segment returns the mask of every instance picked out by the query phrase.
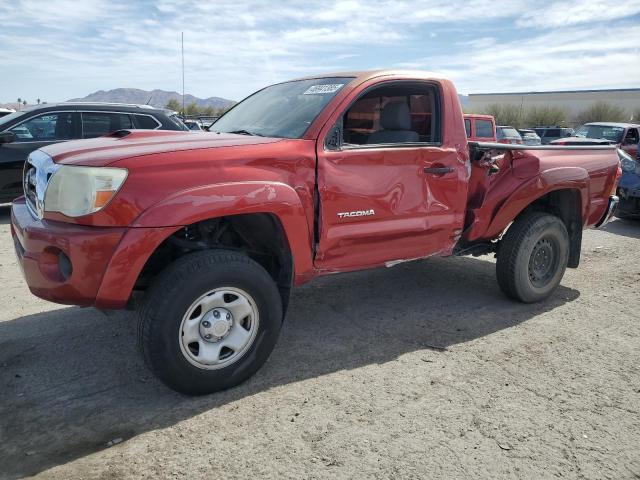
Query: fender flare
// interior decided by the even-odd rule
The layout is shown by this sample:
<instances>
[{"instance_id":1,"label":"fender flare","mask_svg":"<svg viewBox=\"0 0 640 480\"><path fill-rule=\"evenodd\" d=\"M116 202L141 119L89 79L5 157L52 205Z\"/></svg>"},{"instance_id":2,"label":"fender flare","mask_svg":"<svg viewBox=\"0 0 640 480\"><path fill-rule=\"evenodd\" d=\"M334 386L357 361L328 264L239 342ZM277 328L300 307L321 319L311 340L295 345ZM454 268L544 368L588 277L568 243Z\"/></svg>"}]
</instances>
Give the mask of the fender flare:
<instances>
[{"instance_id":1,"label":"fender flare","mask_svg":"<svg viewBox=\"0 0 640 480\"><path fill-rule=\"evenodd\" d=\"M307 217L301 200L293 188L280 182L256 182L223 183L198 187L178 192L148 208L135 219L114 253L98 293L96 305L105 308L119 308L127 301L139 275L150 256L162 242L181 227L212 218L241 214L262 213L272 214L280 221L293 258L294 278L302 279L313 276L313 257ZM137 253L132 264L131 252Z\"/></svg>"},{"instance_id":2,"label":"fender flare","mask_svg":"<svg viewBox=\"0 0 640 480\"><path fill-rule=\"evenodd\" d=\"M301 200L294 188L281 182L248 181L214 184L181 191L145 210L132 224L134 228L178 226L184 226L208 219L230 215L261 213L273 214L281 223L293 257L296 272L303 273L312 268L312 260L311 239L305 210Z\"/></svg>"}]
</instances>

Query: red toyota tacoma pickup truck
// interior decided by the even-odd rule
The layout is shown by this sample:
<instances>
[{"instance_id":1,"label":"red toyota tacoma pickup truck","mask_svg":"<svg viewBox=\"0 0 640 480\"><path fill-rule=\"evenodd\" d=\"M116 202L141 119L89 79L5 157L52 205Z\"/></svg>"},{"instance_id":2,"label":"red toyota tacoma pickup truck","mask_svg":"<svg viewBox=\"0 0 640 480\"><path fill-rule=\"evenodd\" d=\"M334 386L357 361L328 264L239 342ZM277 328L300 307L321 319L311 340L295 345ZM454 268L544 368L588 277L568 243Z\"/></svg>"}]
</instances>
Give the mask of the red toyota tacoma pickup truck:
<instances>
[{"instance_id":1,"label":"red toyota tacoma pickup truck","mask_svg":"<svg viewBox=\"0 0 640 480\"><path fill-rule=\"evenodd\" d=\"M468 141L483 142L496 142L497 140L495 119L492 115L476 114L464 114L465 129ZM510 142L500 142L503 143L512 143Z\"/></svg>"},{"instance_id":2,"label":"red toyota tacoma pickup truck","mask_svg":"<svg viewBox=\"0 0 640 480\"><path fill-rule=\"evenodd\" d=\"M506 295L523 303L546 299L557 287L567 267L578 267L583 228L605 224L617 204L616 184L621 172L616 147L534 147L467 142L463 115L454 86L449 80L430 73L379 71L318 76L267 86L235 106L213 125L210 132L118 131L101 138L53 145L31 153L24 171L24 194L12 205L12 236L26 280L33 294L54 302L110 309L138 305L140 342L145 359L156 375L170 387L188 394L203 394L233 386L251 376L266 360L276 343L292 287L325 274L383 266L433 256L497 254L497 282Z\"/></svg>"}]
</instances>

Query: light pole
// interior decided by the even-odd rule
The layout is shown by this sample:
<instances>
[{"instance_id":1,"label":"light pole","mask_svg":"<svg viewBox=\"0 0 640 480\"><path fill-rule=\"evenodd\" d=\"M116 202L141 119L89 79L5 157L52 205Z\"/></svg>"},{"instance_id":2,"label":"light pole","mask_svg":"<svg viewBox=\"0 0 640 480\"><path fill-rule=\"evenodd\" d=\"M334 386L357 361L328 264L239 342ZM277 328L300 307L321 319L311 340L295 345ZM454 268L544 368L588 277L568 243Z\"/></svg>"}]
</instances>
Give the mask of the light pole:
<instances>
[{"instance_id":1,"label":"light pole","mask_svg":"<svg viewBox=\"0 0 640 480\"><path fill-rule=\"evenodd\" d=\"M181 39L182 61L182 114L186 119L185 102L185 79L184 56L184 32L181 32Z\"/></svg>"}]
</instances>

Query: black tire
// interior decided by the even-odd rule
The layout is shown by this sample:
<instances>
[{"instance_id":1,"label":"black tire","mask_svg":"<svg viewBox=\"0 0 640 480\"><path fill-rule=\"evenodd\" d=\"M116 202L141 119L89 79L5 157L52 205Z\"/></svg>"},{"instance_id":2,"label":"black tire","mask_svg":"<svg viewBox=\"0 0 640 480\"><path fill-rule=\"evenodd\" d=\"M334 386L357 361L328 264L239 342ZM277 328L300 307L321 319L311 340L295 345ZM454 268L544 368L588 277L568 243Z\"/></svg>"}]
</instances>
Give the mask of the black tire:
<instances>
[{"instance_id":1,"label":"black tire","mask_svg":"<svg viewBox=\"0 0 640 480\"><path fill-rule=\"evenodd\" d=\"M500 242L497 258L496 271L498 283L502 291L509 297L525 303L531 303L543 300L551 295L558 286L565 272L569 256L570 244L568 232L564 224L558 217L542 212L532 212L519 217L511 226Z\"/></svg>"},{"instance_id":2,"label":"black tire","mask_svg":"<svg viewBox=\"0 0 640 480\"><path fill-rule=\"evenodd\" d=\"M174 390L189 395L203 395L235 386L252 376L267 360L277 341L283 318L281 297L274 281L265 269L247 256L235 252L220 250L210 250L189 254L180 258L159 275L144 297L139 313L138 336L141 349L147 365L160 380ZM210 291L225 287L240 289L249 294L257 309L259 320L252 342L243 355L228 366L213 371L193 365L181 348L183 318L196 300Z\"/></svg>"}]
</instances>

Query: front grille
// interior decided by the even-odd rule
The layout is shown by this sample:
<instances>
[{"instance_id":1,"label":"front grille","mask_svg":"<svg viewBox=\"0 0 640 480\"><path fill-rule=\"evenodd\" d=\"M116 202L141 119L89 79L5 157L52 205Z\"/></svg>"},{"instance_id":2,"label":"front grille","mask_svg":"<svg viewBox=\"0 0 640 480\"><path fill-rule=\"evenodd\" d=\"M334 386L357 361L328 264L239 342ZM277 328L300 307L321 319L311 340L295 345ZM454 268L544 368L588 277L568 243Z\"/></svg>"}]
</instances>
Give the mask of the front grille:
<instances>
[{"instance_id":1,"label":"front grille","mask_svg":"<svg viewBox=\"0 0 640 480\"><path fill-rule=\"evenodd\" d=\"M26 200L26 204L33 215L38 218L42 218L44 211L44 198L49 181L51 177L59 167L50 156L40 150L36 150L30 154L25 164L23 175L23 189Z\"/></svg>"},{"instance_id":2,"label":"front grille","mask_svg":"<svg viewBox=\"0 0 640 480\"><path fill-rule=\"evenodd\" d=\"M25 163L23 175L23 188L26 201L30 209L34 212L36 212L36 180L37 168L31 162L29 157Z\"/></svg>"}]
</instances>

